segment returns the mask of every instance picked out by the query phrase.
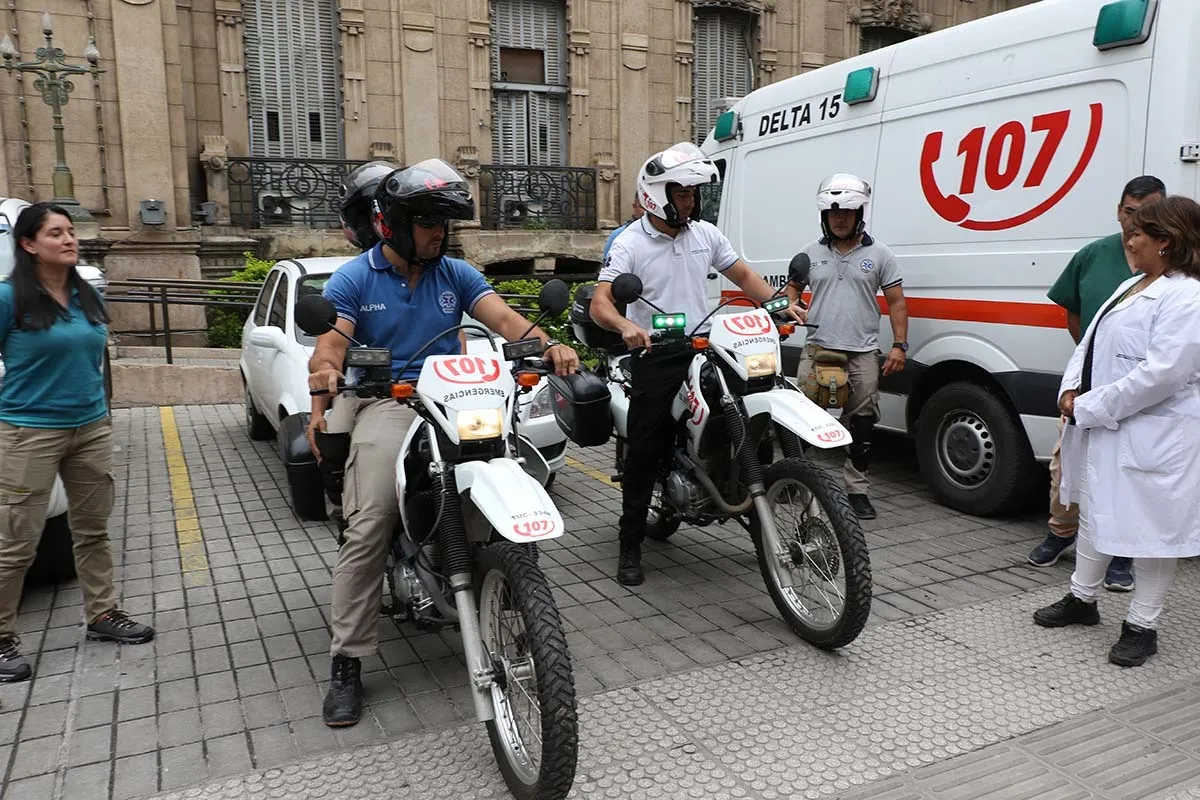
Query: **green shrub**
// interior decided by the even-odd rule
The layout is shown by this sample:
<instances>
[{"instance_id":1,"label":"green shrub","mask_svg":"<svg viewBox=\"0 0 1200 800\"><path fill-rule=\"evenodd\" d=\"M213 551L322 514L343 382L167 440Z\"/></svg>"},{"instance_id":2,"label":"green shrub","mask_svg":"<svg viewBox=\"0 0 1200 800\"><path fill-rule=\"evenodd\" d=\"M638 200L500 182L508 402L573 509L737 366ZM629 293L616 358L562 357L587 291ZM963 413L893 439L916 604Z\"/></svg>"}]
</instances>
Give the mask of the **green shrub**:
<instances>
[{"instance_id":1,"label":"green shrub","mask_svg":"<svg viewBox=\"0 0 1200 800\"><path fill-rule=\"evenodd\" d=\"M247 315L246 310L239 308L225 308L217 306L206 306L206 311L208 347L217 348L240 348L242 332ZM243 253L245 266L220 280L232 282L262 283L275 262L257 258L248 251Z\"/></svg>"},{"instance_id":2,"label":"green shrub","mask_svg":"<svg viewBox=\"0 0 1200 800\"><path fill-rule=\"evenodd\" d=\"M539 324L548 336L569 345L577 351L582 363L593 368L599 361L598 355L575 337L569 318L569 306L567 310L558 315L544 319ZM536 306L536 298L542 287L543 281L531 278L524 278L496 281L490 281L494 289L501 295L525 295L535 299L517 301L513 299L508 300L509 305L531 307ZM570 285L570 297L574 297L575 290L580 284Z\"/></svg>"}]
</instances>

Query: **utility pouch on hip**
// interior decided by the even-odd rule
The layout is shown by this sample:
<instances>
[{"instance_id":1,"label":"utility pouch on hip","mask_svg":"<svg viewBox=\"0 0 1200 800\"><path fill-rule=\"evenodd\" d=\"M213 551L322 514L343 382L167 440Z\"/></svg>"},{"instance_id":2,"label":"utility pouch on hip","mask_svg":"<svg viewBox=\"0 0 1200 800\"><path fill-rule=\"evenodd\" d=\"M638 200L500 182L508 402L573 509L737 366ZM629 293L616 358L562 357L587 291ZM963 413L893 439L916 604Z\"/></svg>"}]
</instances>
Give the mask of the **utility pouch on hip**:
<instances>
[{"instance_id":1,"label":"utility pouch on hip","mask_svg":"<svg viewBox=\"0 0 1200 800\"><path fill-rule=\"evenodd\" d=\"M811 370L802 377L802 390L808 398L818 405L827 408L842 408L848 399L849 391L848 356L842 352L826 349L816 345L810 345Z\"/></svg>"}]
</instances>

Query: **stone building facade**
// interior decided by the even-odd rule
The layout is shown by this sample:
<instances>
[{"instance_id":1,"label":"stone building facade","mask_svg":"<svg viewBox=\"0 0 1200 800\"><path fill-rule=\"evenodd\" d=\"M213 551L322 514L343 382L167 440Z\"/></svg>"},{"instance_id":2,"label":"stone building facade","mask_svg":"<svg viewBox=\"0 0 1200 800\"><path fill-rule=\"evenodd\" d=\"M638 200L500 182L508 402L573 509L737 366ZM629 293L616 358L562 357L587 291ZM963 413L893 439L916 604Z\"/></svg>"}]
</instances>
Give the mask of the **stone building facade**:
<instances>
[{"instance_id":1,"label":"stone building facade","mask_svg":"<svg viewBox=\"0 0 1200 800\"><path fill-rule=\"evenodd\" d=\"M70 63L83 63L84 47L94 39L103 73L77 77L64 112L65 152L77 198L97 221L91 236L110 270L198 277L201 248L235 250L249 238L271 240L270 251L327 252L339 236L311 231L330 227L334 180L353 161L381 158L404 164L439 155L460 168L478 187L480 222L458 232L463 251L478 264L551 256L595 261L605 231L626 217L638 166L649 154L679 140L701 140L730 97L857 53L1001 11L1033 0L38 0L8 0L0 17L23 61L42 43L42 11L54 15L54 42ZM28 76L0 75L0 184L8 195L49 199L55 158L50 111ZM160 200L166 216L160 223L142 215L144 200Z\"/></svg>"}]
</instances>

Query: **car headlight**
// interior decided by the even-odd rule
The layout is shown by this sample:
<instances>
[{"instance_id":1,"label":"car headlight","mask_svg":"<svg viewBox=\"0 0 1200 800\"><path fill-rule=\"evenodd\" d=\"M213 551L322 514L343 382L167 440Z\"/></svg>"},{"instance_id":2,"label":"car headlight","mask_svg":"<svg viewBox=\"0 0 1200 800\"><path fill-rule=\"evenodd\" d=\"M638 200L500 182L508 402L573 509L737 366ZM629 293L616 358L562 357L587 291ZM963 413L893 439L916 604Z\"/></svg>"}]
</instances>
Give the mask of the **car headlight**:
<instances>
[{"instance_id":1,"label":"car headlight","mask_svg":"<svg viewBox=\"0 0 1200 800\"><path fill-rule=\"evenodd\" d=\"M528 419L534 419L548 416L553 413L553 406L552 397L548 386L544 386L534 394L530 405Z\"/></svg>"},{"instance_id":2,"label":"car headlight","mask_svg":"<svg viewBox=\"0 0 1200 800\"><path fill-rule=\"evenodd\" d=\"M776 355L772 353L745 356L744 363L749 378L771 375L777 373L777 366Z\"/></svg>"},{"instance_id":3,"label":"car headlight","mask_svg":"<svg viewBox=\"0 0 1200 800\"><path fill-rule=\"evenodd\" d=\"M490 409L476 409L459 411L456 420L457 428L460 441L472 441L498 438L502 435L504 411L503 407Z\"/></svg>"}]
</instances>

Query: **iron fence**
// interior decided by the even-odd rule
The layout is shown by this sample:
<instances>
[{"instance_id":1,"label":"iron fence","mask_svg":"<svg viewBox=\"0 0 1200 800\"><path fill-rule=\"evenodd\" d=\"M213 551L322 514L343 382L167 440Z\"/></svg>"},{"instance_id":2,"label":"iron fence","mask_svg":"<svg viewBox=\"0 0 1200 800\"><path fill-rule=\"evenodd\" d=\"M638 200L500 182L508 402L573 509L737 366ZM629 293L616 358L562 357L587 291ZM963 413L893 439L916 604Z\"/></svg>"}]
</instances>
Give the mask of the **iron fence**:
<instances>
[{"instance_id":1,"label":"iron fence","mask_svg":"<svg viewBox=\"0 0 1200 800\"><path fill-rule=\"evenodd\" d=\"M248 228L276 227L336 228L340 225L337 205L339 185L342 177L364 162L356 160L318 159L283 159L260 157L230 157L228 165L231 222L235 225Z\"/></svg>"},{"instance_id":2,"label":"iron fence","mask_svg":"<svg viewBox=\"0 0 1200 800\"><path fill-rule=\"evenodd\" d=\"M480 221L484 229L543 229L594 230L596 226L596 170L591 168L487 165L480 167Z\"/></svg>"}]
</instances>

